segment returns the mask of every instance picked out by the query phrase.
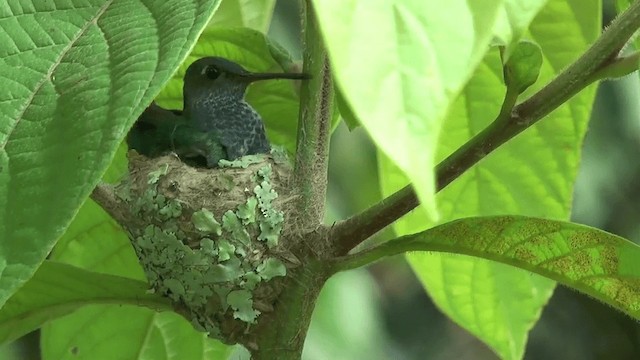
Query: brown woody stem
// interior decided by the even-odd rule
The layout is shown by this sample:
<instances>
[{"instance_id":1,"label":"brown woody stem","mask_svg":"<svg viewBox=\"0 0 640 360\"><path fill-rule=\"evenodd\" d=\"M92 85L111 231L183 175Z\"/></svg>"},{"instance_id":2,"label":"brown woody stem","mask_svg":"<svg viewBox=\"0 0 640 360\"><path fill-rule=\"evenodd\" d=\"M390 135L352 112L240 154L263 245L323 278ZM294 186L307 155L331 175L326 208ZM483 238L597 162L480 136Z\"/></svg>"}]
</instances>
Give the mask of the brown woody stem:
<instances>
[{"instance_id":1,"label":"brown woody stem","mask_svg":"<svg viewBox=\"0 0 640 360\"><path fill-rule=\"evenodd\" d=\"M305 11L305 43L304 72L312 75L312 79L303 82L301 90L301 105L298 128L296 156L294 175L294 184L297 188L300 196L297 201L297 209L299 214L297 228L311 230L320 226L324 217L327 183L329 137L333 110L334 94L333 83L329 63L311 1L306 1L304 5Z\"/></svg>"}]
</instances>

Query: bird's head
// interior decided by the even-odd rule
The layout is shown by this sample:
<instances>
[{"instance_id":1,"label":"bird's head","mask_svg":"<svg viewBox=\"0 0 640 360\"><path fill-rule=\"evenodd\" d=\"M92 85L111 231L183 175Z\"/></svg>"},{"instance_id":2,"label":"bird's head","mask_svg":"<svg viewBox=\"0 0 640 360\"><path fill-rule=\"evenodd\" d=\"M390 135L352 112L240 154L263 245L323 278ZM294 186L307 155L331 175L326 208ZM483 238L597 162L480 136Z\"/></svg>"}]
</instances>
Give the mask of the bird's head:
<instances>
[{"instance_id":1,"label":"bird's head","mask_svg":"<svg viewBox=\"0 0 640 360\"><path fill-rule=\"evenodd\" d=\"M187 69L184 79L184 84L185 106L189 97L195 96L199 92L209 93L214 92L223 92L226 96L242 98L248 85L253 82L262 80L279 79L308 79L309 75L300 73L260 73L248 71L238 64L226 59L219 57L204 57L193 62Z\"/></svg>"}]
</instances>

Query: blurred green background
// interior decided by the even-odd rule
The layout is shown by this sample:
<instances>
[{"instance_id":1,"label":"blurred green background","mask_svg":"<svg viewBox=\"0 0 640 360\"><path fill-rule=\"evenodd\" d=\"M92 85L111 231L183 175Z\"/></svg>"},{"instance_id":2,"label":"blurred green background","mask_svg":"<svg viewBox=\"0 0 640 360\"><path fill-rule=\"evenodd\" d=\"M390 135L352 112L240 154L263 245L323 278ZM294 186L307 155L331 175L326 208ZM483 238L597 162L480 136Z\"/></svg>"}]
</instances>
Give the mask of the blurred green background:
<instances>
[{"instance_id":1,"label":"blurred green background","mask_svg":"<svg viewBox=\"0 0 640 360\"><path fill-rule=\"evenodd\" d=\"M496 355L482 343L442 315L424 292L402 257L396 257L359 270L338 274L328 282L319 300L308 336L303 357L308 360L339 359L497 359ZM597 227L640 243L640 138L640 91L638 73L620 80L604 82L599 87L588 134L584 144L583 158L575 189L573 221ZM529 337L525 359L640 359L640 326L632 319L604 305L559 285ZM331 222L348 217L380 200L375 150L362 128L350 132L342 123L333 135L331 146L327 222ZM277 3L270 31L271 36L291 51L295 58L300 58L300 23L296 1L281 0ZM39 359L38 333L34 332L20 341L0 348L0 359ZM615 14L611 1L605 1L604 24L608 23ZM391 236L389 230L378 235L378 241ZM245 358L244 351L238 351L234 358Z\"/></svg>"}]
</instances>

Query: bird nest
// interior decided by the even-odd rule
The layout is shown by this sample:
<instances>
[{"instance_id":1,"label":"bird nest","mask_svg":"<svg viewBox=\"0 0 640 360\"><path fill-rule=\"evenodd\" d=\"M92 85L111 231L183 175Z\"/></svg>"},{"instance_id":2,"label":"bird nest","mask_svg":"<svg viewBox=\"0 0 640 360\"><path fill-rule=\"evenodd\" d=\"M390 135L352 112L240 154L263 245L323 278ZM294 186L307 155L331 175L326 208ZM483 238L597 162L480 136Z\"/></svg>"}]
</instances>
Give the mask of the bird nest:
<instances>
[{"instance_id":1,"label":"bird nest","mask_svg":"<svg viewBox=\"0 0 640 360\"><path fill-rule=\"evenodd\" d=\"M252 325L258 322L262 313L270 312L282 288L283 279L288 270L299 265L299 261L289 251L286 243L287 223L293 196L289 185L291 169L288 162L272 155L257 155L244 157L234 162L223 162L220 169L207 169L190 167L171 155L151 159L131 151L129 155L130 167L129 177L117 186L117 194L129 207L133 219L124 224L151 286L152 290L170 298L178 311L190 319L195 327L226 343L237 343Z\"/></svg>"}]
</instances>

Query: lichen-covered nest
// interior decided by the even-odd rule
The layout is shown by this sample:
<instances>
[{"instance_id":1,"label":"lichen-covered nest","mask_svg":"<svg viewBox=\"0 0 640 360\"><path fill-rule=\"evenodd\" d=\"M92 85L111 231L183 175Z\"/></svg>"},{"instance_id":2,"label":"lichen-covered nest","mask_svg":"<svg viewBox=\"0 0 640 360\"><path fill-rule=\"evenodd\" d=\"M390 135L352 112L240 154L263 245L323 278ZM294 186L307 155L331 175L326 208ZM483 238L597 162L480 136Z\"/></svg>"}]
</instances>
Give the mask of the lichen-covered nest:
<instances>
[{"instance_id":1,"label":"lichen-covered nest","mask_svg":"<svg viewBox=\"0 0 640 360\"><path fill-rule=\"evenodd\" d=\"M270 311L274 302L281 290L280 281L290 268L300 264L289 251L285 241L291 212L289 208L294 196L289 189L290 167L287 161L276 161L272 155L248 156L233 162L227 162L219 169L204 169L187 166L174 156L166 156L150 159L131 151L129 155L129 177L117 186L117 195L129 205L133 218L124 225L130 236L134 247L153 290L169 297L176 304L176 309L191 319L194 326L227 343L237 343L249 326L257 322L261 313Z\"/></svg>"}]
</instances>

